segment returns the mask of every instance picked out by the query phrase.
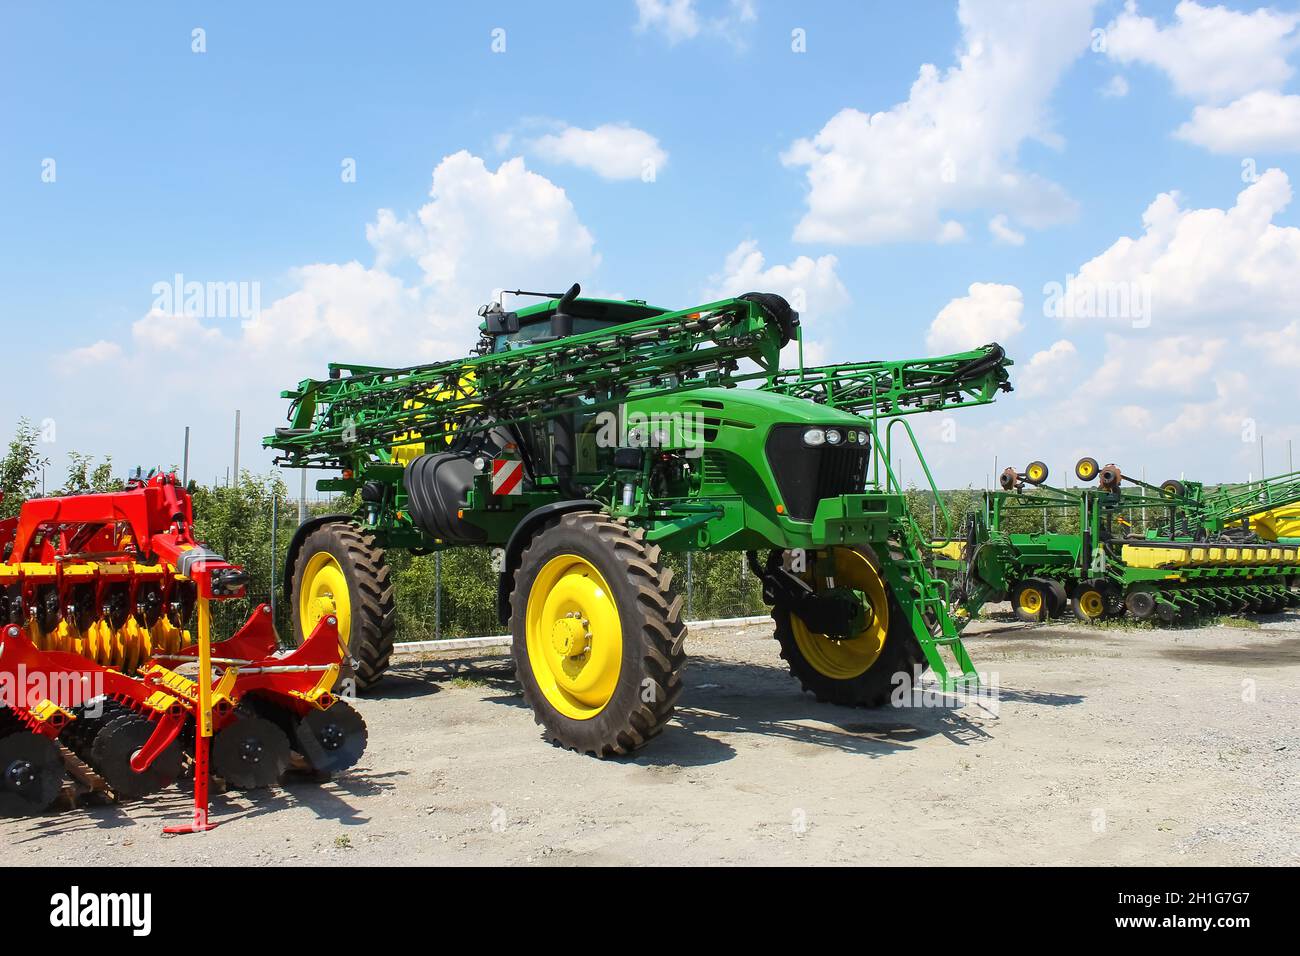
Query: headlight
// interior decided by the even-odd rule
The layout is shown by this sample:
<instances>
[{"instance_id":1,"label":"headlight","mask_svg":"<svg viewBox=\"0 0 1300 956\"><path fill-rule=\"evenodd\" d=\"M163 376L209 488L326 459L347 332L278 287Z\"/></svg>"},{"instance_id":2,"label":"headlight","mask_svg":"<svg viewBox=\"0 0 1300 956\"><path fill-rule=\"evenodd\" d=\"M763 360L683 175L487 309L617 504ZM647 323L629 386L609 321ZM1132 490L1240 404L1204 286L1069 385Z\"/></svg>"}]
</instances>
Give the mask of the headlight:
<instances>
[{"instance_id":1,"label":"headlight","mask_svg":"<svg viewBox=\"0 0 1300 956\"><path fill-rule=\"evenodd\" d=\"M803 439L805 444L811 446L819 446L825 443L826 439L826 434L821 428L810 428L804 432Z\"/></svg>"},{"instance_id":2,"label":"headlight","mask_svg":"<svg viewBox=\"0 0 1300 956\"><path fill-rule=\"evenodd\" d=\"M859 433L858 438L858 443L864 446L868 444L868 434L864 431Z\"/></svg>"},{"instance_id":3,"label":"headlight","mask_svg":"<svg viewBox=\"0 0 1300 956\"><path fill-rule=\"evenodd\" d=\"M826 440L828 444L835 445L840 444L843 439L842 433L835 429L826 429Z\"/></svg>"}]
</instances>

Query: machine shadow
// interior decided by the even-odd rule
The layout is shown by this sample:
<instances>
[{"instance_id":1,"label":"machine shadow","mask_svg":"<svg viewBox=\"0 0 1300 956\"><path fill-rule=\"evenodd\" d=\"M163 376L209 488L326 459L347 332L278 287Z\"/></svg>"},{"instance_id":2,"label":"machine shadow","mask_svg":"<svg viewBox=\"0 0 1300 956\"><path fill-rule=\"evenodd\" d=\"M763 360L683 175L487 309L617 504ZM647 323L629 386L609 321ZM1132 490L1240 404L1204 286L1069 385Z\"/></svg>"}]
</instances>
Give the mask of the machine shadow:
<instances>
[{"instance_id":1,"label":"machine shadow","mask_svg":"<svg viewBox=\"0 0 1300 956\"><path fill-rule=\"evenodd\" d=\"M326 781L318 781L309 774L289 772L281 786L247 793L232 791L211 794L210 817L219 824L252 818L298 806L309 807L317 817L348 826L364 824L369 820L347 801L347 797L370 795L393 789L395 785L389 778L406 776L406 772L371 773L364 771L346 771ZM187 782L146 798L119 804L110 803L86 804L72 810L54 811L38 817L25 818L29 831L8 837L9 845L19 845L50 835L140 827L161 829L164 825L181 822L193 811L192 790Z\"/></svg>"},{"instance_id":2,"label":"machine shadow","mask_svg":"<svg viewBox=\"0 0 1300 956\"><path fill-rule=\"evenodd\" d=\"M954 746L968 746L993 737L989 725L997 718L975 706L941 702L931 705L909 705L867 710L820 703L798 689L785 669L768 665L697 657L690 660L684 672L685 686L672 721L652 743L621 761L643 766L706 766L735 758L737 749L721 737L725 735L745 734L875 758L905 753L927 738L941 737ZM517 691L484 698L494 704L522 708L527 707L508 672L498 671L489 686ZM1052 704L1072 704L1081 700L1061 698Z\"/></svg>"},{"instance_id":3,"label":"machine shadow","mask_svg":"<svg viewBox=\"0 0 1300 956\"><path fill-rule=\"evenodd\" d=\"M411 660L395 661L390 667L383 680L374 688L363 693L364 699L387 700L414 699L440 693L442 685L458 680L491 686L513 687L513 662L507 655L481 658L466 658L446 660Z\"/></svg>"}]
</instances>

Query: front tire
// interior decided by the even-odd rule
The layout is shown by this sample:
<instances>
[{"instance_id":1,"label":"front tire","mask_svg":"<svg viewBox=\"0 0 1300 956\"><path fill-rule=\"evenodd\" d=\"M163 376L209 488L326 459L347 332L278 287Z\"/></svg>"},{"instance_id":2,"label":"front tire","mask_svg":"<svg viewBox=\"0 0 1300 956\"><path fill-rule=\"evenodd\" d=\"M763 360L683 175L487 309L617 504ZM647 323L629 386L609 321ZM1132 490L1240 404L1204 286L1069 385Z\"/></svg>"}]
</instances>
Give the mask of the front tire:
<instances>
[{"instance_id":1,"label":"front tire","mask_svg":"<svg viewBox=\"0 0 1300 956\"><path fill-rule=\"evenodd\" d=\"M511 598L514 663L524 696L548 738L564 747L603 758L630 753L658 734L670 718L681 689L686 629L681 620L682 601L672 588L672 573L660 565L660 547L644 542L644 533L598 512L568 513L536 535L521 556Z\"/></svg>"},{"instance_id":2,"label":"front tire","mask_svg":"<svg viewBox=\"0 0 1300 956\"><path fill-rule=\"evenodd\" d=\"M804 691L813 694L819 702L858 707L879 707L887 703L897 683L896 674L912 675L916 666L924 663L924 655L909 622L880 571L879 560L870 548L833 548L835 584L863 591L871 602L873 614L865 629L848 639L837 640L812 632L796 614L778 605L771 609L780 653ZM804 578L816 586L810 573Z\"/></svg>"},{"instance_id":3,"label":"front tire","mask_svg":"<svg viewBox=\"0 0 1300 956\"><path fill-rule=\"evenodd\" d=\"M384 550L376 544L374 537L348 521L332 521L320 526L306 537L296 560L291 595L296 641L301 645L323 617L330 613L338 617L339 634L356 665L353 675L358 691L366 690L378 683L388 666L396 631L395 597Z\"/></svg>"}]
</instances>

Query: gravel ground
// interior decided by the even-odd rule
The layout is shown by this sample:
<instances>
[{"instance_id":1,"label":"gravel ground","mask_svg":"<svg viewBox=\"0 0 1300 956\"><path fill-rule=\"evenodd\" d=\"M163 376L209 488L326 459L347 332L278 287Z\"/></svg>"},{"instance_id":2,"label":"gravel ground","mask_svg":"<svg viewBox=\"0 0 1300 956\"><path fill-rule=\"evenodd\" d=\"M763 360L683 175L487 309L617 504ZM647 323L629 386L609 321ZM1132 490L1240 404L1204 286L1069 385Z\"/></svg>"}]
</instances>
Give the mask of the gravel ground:
<instances>
[{"instance_id":1,"label":"gravel ground","mask_svg":"<svg viewBox=\"0 0 1300 956\"><path fill-rule=\"evenodd\" d=\"M462 665L456 677L441 665L406 663L360 707L370 727L371 748L358 768L324 785L301 780L256 796L220 795L213 802L220 828L202 836L162 837L161 825L186 813L186 795L178 790L130 805L91 807L30 819L1 821L0 862L7 864L445 864L666 863L1287 864L1300 859L1300 614L1290 612L1250 629L1222 626L1167 631L1051 624L1029 628L996 616L972 626L971 655L998 684L996 700L864 712L815 703L788 677L767 626L707 630L690 638L685 692L672 725L635 758L601 762L543 744L502 659Z\"/></svg>"}]
</instances>

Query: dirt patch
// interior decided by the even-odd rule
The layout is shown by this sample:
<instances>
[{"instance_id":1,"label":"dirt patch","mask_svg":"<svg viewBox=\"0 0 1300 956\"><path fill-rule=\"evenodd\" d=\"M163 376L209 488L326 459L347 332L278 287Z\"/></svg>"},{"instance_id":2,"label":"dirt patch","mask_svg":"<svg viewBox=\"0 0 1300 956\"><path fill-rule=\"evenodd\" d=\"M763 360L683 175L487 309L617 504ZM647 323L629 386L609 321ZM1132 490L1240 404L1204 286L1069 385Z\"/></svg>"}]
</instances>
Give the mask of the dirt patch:
<instances>
[{"instance_id":1,"label":"dirt patch","mask_svg":"<svg viewBox=\"0 0 1300 956\"><path fill-rule=\"evenodd\" d=\"M691 638L685 690L674 723L634 758L600 762L544 744L502 658L447 671L421 662L403 666L359 707L371 727L371 748L357 769L323 785L302 781L254 796L221 794L213 807L223 826L201 837L163 838L161 825L186 813L186 794L175 791L140 803L1 822L0 863L79 865L182 864L659 863L982 863L986 864L1293 863L1300 859L1300 832L1279 824L1300 814L1300 617L1292 613L1253 631L1216 627L1170 631L980 622L973 626L969 650L999 690L992 703L860 711L819 704L797 690L765 626L703 631Z\"/></svg>"}]
</instances>

